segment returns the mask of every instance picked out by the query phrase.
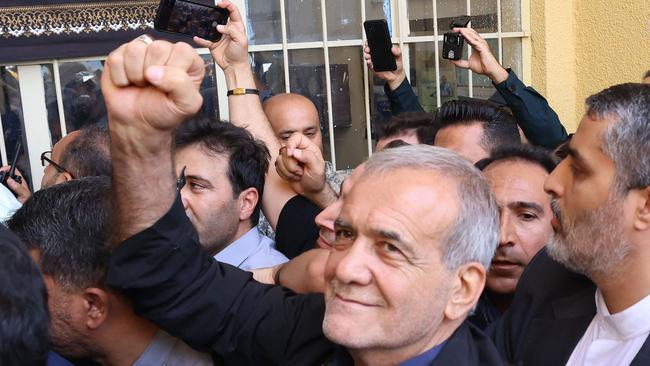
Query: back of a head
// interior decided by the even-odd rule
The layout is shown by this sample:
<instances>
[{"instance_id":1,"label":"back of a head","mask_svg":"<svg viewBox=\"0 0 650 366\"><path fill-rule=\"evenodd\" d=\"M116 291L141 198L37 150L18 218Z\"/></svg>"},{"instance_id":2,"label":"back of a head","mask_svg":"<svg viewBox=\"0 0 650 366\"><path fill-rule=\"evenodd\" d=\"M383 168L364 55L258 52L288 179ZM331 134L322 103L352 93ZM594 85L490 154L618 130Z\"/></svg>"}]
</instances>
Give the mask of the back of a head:
<instances>
[{"instance_id":1,"label":"back of a head","mask_svg":"<svg viewBox=\"0 0 650 366\"><path fill-rule=\"evenodd\" d=\"M192 145L199 144L211 154L228 155L228 177L233 189L233 196L237 197L243 190L250 188L256 188L260 198L251 217L252 224L256 225L259 219L265 179L269 166L270 154L265 144L261 141L257 140L245 129L226 122L205 118L194 118L183 123L175 130L175 138L176 150Z\"/></svg>"},{"instance_id":2,"label":"back of a head","mask_svg":"<svg viewBox=\"0 0 650 366\"><path fill-rule=\"evenodd\" d=\"M20 243L16 236L0 224L0 290L0 365L24 365L28 366L45 365L49 348L48 335L49 314L48 313L46 289L40 271L29 255L24 245Z\"/></svg>"},{"instance_id":3,"label":"back of a head","mask_svg":"<svg viewBox=\"0 0 650 366\"><path fill-rule=\"evenodd\" d=\"M65 167L75 178L80 178L94 176L111 176L110 139L107 127L100 124L94 124L85 127L79 130L79 134L67 147L61 156L61 165Z\"/></svg>"},{"instance_id":4,"label":"back of a head","mask_svg":"<svg viewBox=\"0 0 650 366\"><path fill-rule=\"evenodd\" d=\"M489 268L490 263L497 247L499 226L499 219L497 206L488 183L483 174L464 158L452 151L442 148L424 145L412 145L383 150L371 156L365 164L365 174L379 174L398 169L406 168L431 171L455 182L457 188L456 193L459 203L459 212L454 224L449 230L443 242L443 262L448 269L453 270L466 263L475 262L482 263L485 269Z\"/></svg>"},{"instance_id":5,"label":"back of a head","mask_svg":"<svg viewBox=\"0 0 650 366\"><path fill-rule=\"evenodd\" d=\"M476 100L453 100L445 103L439 108L436 114L436 120L439 124L439 128L443 129L450 126L461 125L470 125L479 123L483 126L484 134L481 142L481 146L484 150L489 152L504 147L522 144L516 122L513 116L504 109L494 105L488 102Z\"/></svg>"},{"instance_id":6,"label":"back of a head","mask_svg":"<svg viewBox=\"0 0 650 366\"><path fill-rule=\"evenodd\" d=\"M396 137L411 133L414 133L417 137L420 144L434 145L435 135L438 129L438 125L433 114L424 112L405 112L393 117L386 123L381 126L379 135L379 139L383 139L391 137Z\"/></svg>"},{"instance_id":7,"label":"back of a head","mask_svg":"<svg viewBox=\"0 0 650 366\"><path fill-rule=\"evenodd\" d=\"M650 186L650 84L628 83L613 86L591 96L586 100L588 116L594 119L606 119L612 121L603 136L603 150L613 161L616 169L615 184L620 193L624 193L631 189L646 187Z\"/></svg>"},{"instance_id":8,"label":"back of a head","mask_svg":"<svg viewBox=\"0 0 650 366\"><path fill-rule=\"evenodd\" d=\"M102 287L110 256L109 237L110 177L89 177L51 186L36 192L14 215L7 223L10 229L15 232L30 249L38 250L40 257L40 263L42 274L51 276L63 289L71 291L88 287Z\"/></svg>"},{"instance_id":9,"label":"back of a head","mask_svg":"<svg viewBox=\"0 0 650 366\"><path fill-rule=\"evenodd\" d=\"M557 162L553 155L547 150L542 148L525 145L518 146L511 146L495 150L488 158L481 160L474 165L483 172L489 165L494 163L514 161L520 161L530 163L539 166L550 174L555 169Z\"/></svg>"}]
</instances>

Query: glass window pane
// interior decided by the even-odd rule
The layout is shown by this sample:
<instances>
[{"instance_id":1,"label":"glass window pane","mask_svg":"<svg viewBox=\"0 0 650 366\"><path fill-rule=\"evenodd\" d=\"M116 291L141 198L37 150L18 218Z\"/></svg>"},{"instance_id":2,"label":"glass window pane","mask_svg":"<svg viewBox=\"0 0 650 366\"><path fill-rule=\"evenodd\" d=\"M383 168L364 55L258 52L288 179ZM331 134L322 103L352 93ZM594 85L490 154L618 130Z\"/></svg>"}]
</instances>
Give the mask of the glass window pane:
<instances>
[{"instance_id":1,"label":"glass window pane","mask_svg":"<svg viewBox=\"0 0 650 366\"><path fill-rule=\"evenodd\" d=\"M471 0L471 12L472 18L471 27L479 32L486 33L497 32L498 21L497 14L497 4L496 0Z\"/></svg>"},{"instance_id":2,"label":"glass window pane","mask_svg":"<svg viewBox=\"0 0 650 366\"><path fill-rule=\"evenodd\" d=\"M258 52L250 53L249 57L251 61L251 65L258 82L258 88L262 94L267 93L277 94L286 92L285 83L283 57L283 51L266 51L264 52Z\"/></svg>"},{"instance_id":3,"label":"glass window pane","mask_svg":"<svg viewBox=\"0 0 650 366\"><path fill-rule=\"evenodd\" d=\"M45 95L46 106L48 117L48 122L51 140L52 146L62 138L62 134L59 114L57 102L57 98L55 89L53 65L51 64L41 65L41 73L43 78Z\"/></svg>"},{"instance_id":4,"label":"glass window pane","mask_svg":"<svg viewBox=\"0 0 650 366\"><path fill-rule=\"evenodd\" d=\"M217 83L214 60L210 54L201 55L205 63L205 75L200 87L200 92L203 97L203 105L201 109L198 113L202 115L214 117L218 119L219 117L219 108L217 90Z\"/></svg>"},{"instance_id":5,"label":"glass window pane","mask_svg":"<svg viewBox=\"0 0 650 366\"><path fill-rule=\"evenodd\" d=\"M522 42L521 38L502 38L503 54L503 66L507 68L510 67L520 78L523 77L522 72L523 71L522 64Z\"/></svg>"},{"instance_id":6,"label":"glass window pane","mask_svg":"<svg viewBox=\"0 0 650 366\"><path fill-rule=\"evenodd\" d=\"M521 31L521 0L501 0L501 14L502 32L516 32Z\"/></svg>"},{"instance_id":7,"label":"glass window pane","mask_svg":"<svg viewBox=\"0 0 650 366\"><path fill-rule=\"evenodd\" d=\"M365 0L366 16L366 20L371 20L384 19L388 22L389 28L392 36L396 36L392 30L392 20L391 5L390 0Z\"/></svg>"},{"instance_id":8,"label":"glass window pane","mask_svg":"<svg viewBox=\"0 0 650 366\"><path fill-rule=\"evenodd\" d=\"M454 99L456 99L460 96L469 96L469 78L468 70L456 67L447 60L443 59L439 59L440 64L440 83L441 103ZM469 46L465 44L463 59L467 59L467 55L469 51ZM438 41L439 50L439 54L442 54L443 43Z\"/></svg>"},{"instance_id":9,"label":"glass window pane","mask_svg":"<svg viewBox=\"0 0 650 366\"><path fill-rule=\"evenodd\" d=\"M24 130L24 121L22 111L22 104L20 95L19 78L18 72L16 66L2 66L0 69L0 115L7 159L7 164L11 164L16 154L16 148L20 142L23 147L19 150L16 165L30 186L32 190L34 186L40 186L40 182L34 183L31 179L31 169L27 152L28 147Z\"/></svg>"},{"instance_id":10,"label":"glass window pane","mask_svg":"<svg viewBox=\"0 0 650 366\"><path fill-rule=\"evenodd\" d=\"M430 0L407 0L408 14L409 36L431 36L434 34L433 13L433 2Z\"/></svg>"},{"instance_id":11,"label":"glass window pane","mask_svg":"<svg viewBox=\"0 0 650 366\"><path fill-rule=\"evenodd\" d=\"M449 31L449 27L453 19L461 15L467 15L468 11L467 6L467 0L436 0L437 7L438 25L438 32L441 34Z\"/></svg>"},{"instance_id":12,"label":"glass window pane","mask_svg":"<svg viewBox=\"0 0 650 366\"><path fill-rule=\"evenodd\" d=\"M421 43L409 44L410 70L411 81L416 95L425 111L432 112L437 108L435 62L435 43L431 42Z\"/></svg>"},{"instance_id":13,"label":"glass window pane","mask_svg":"<svg viewBox=\"0 0 650 366\"><path fill-rule=\"evenodd\" d=\"M287 24L287 36L288 42L299 42L322 41L322 22L321 5L320 0L284 0Z\"/></svg>"},{"instance_id":14,"label":"glass window pane","mask_svg":"<svg viewBox=\"0 0 650 366\"><path fill-rule=\"evenodd\" d=\"M337 170L341 170L355 167L366 159L368 155L364 95L362 51L361 47L338 47L329 49L332 101Z\"/></svg>"},{"instance_id":15,"label":"glass window pane","mask_svg":"<svg viewBox=\"0 0 650 366\"><path fill-rule=\"evenodd\" d=\"M244 4L247 23L247 30L250 45L282 43L280 0L246 0Z\"/></svg>"},{"instance_id":16,"label":"glass window pane","mask_svg":"<svg viewBox=\"0 0 650 366\"><path fill-rule=\"evenodd\" d=\"M103 64L99 61L87 61L83 62L67 62L59 64L59 70L61 82L64 111L67 132L69 133L82 127L97 122L107 123L106 110L101 91L100 81Z\"/></svg>"},{"instance_id":17,"label":"glass window pane","mask_svg":"<svg viewBox=\"0 0 650 366\"><path fill-rule=\"evenodd\" d=\"M489 99L496 91L490 79L486 76L475 73L472 73L473 87L473 97L480 99ZM498 43L497 39L488 39L487 41L492 51L496 55L498 55Z\"/></svg>"},{"instance_id":18,"label":"glass window pane","mask_svg":"<svg viewBox=\"0 0 650 366\"><path fill-rule=\"evenodd\" d=\"M323 154L325 159L331 161L331 156L329 142L329 135L328 110L326 92L326 76L324 62L324 55L322 49L307 49L303 50L289 50L289 61L290 89L292 93L297 93L308 97L316 106L319 112L323 143Z\"/></svg>"},{"instance_id":19,"label":"glass window pane","mask_svg":"<svg viewBox=\"0 0 650 366\"><path fill-rule=\"evenodd\" d=\"M333 0L328 1L326 10L328 34L328 40L336 40L361 39L361 11L360 2L357 0Z\"/></svg>"}]
</instances>

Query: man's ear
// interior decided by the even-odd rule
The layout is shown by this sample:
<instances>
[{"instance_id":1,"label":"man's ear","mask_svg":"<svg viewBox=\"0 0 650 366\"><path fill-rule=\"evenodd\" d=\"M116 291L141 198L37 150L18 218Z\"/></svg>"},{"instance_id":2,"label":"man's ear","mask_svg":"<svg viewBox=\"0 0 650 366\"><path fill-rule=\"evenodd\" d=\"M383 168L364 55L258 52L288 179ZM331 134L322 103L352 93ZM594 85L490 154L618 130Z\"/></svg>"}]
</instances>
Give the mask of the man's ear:
<instances>
[{"instance_id":1,"label":"man's ear","mask_svg":"<svg viewBox=\"0 0 650 366\"><path fill-rule=\"evenodd\" d=\"M239 195L239 217L240 221L248 220L252 215L259 200L259 196L258 192L256 188L252 187L242 191Z\"/></svg>"},{"instance_id":2,"label":"man's ear","mask_svg":"<svg viewBox=\"0 0 650 366\"><path fill-rule=\"evenodd\" d=\"M634 200L636 208L634 218L634 229L638 231L645 231L650 229L650 187L646 187L636 191L634 196Z\"/></svg>"},{"instance_id":3,"label":"man's ear","mask_svg":"<svg viewBox=\"0 0 650 366\"><path fill-rule=\"evenodd\" d=\"M66 171L57 175L57 179L56 177L55 184L57 184L64 183L73 179L72 175Z\"/></svg>"},{"instance_id":4,"label":"man's ear","mask_svg":"<svg viewBox=\"0 0 650 366\"><path fill-rule=\"evenodd\" d=\"M451 320L455 320L464 318L478 302L485 285L486 279L486 269L479 263L475 262L471 262L461 266L456 270L451 282L452 286L449 293L449 297L445 311L445 317Z\"/></svg>"},{"instance_id":5,"label":"man's ear","mask_svg":"<svg viewBox=\"0 0 650 366\"><path fill-rule=\"evenodd\" d=\"M87 328L93 330L99 328L107 318L110 307L110 302L108 293L104 289L93 287L85 289L83 296L84 302L84 308L86 311L86 324Z\"/></svg>"}]
</instances>

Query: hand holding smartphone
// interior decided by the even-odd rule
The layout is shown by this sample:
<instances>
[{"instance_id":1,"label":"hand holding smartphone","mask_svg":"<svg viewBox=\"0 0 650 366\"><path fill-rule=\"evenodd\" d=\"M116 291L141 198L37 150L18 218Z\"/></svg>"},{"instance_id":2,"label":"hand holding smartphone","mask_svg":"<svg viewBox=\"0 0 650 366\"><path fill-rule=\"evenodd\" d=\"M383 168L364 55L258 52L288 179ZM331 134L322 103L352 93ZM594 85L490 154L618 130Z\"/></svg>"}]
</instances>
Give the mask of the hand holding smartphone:
<instances>
[{"instance_id":1,"label":"hand holding smartphone","mask_svg":"<svg viewBox=\"0 0 650 366\"><path fill-rule=\"evenodd\" d=\"M464 40L463 36L459 33L451 31L444 34L443 39L443 45L442 58L450 60L457 60L461 59L463 54ZM457 28L466 28L469 23L471 18L467 16L461 16L453 19L450 25L450 29Z\"/></svg>"},{"instance_id":2,"label":"hand holding smartphone","mask_svg":"<svg viewBox=\"0 0 650 366\"><path fill-rule=\"evenodd\" d=\"M368 45L370 49L372 64L375 72L391 71L395 71L397 68L395 57L391 50L392 44L388 27L386 20L381 19L379 20L369 20L364 22L364 28L366 33Z\"/></svg>"},{"instance_id":3,"label":"hand holding smartphone","mask_svg":"<svg viewBox=\"0 0 650 366\"><path fill-rule=\"evenodd\" d=\"M180 34L188 36L197 36L215 42L219 41L222 35L216 29L217 25L226 25L230 12L226 9L200 4L185 0L161 0L154 23L154 28L159 31Z\"/></svg>"}]
</instances>

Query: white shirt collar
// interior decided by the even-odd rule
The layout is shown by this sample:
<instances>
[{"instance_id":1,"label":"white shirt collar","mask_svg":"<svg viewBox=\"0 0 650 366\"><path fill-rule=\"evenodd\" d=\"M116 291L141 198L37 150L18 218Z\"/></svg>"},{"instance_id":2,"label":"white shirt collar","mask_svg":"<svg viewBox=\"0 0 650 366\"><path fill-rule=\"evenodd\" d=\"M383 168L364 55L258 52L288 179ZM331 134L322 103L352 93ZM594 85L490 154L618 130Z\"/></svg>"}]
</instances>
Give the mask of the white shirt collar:
<instances>
[{"instance_id":1,"label":"white shirt collar","mask_svg":"<svg viewBox=\"0 0 650 366\"><path fill-rule=\"evenodd\" d=\"M598 288L595 295L596 299L597 314L596 317L599 321L600 325L600 337L605 338L619 340L627 340L650 332L650 294L635 304L620 312L615 314L610 314L601 292Z\"/></svg>"}]
</instances>

